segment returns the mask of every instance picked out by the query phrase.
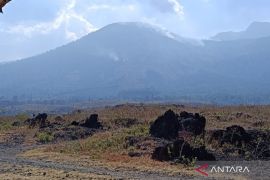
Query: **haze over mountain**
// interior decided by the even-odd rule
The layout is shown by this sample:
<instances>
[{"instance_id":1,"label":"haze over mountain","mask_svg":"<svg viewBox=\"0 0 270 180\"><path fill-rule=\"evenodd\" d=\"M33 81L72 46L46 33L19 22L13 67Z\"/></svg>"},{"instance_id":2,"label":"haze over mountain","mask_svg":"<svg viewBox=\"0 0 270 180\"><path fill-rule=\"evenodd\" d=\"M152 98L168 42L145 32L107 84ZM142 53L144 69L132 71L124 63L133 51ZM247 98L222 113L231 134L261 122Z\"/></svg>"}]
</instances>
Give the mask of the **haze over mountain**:
<instances>
[{"instance_id":1,"label":"haze over mountain","mask_svg":"<svg viewBox=\"0 0 270 180\"><path fill-rule=\"evenodd\" d=\"M270 67L270 50L270 38L266 32L265 25L261 26L261 23L254 23L244 32L254 32L248 34L250 38L242 38L244 35L231 41L225 38L219 38L220 41L206 40L200 43L187 39L179 37L146 24L138 23L116 23L107 26L76 41L67 45L37 56L6 64L0 65L0 90L2 98L11 98L16 96L20 99L63 99L72 98L81 99L92 98L117 99L164 100L180 100L226 103L263 103L270 102L270 73L268 67Z\"/></svg>"}]
</instances>

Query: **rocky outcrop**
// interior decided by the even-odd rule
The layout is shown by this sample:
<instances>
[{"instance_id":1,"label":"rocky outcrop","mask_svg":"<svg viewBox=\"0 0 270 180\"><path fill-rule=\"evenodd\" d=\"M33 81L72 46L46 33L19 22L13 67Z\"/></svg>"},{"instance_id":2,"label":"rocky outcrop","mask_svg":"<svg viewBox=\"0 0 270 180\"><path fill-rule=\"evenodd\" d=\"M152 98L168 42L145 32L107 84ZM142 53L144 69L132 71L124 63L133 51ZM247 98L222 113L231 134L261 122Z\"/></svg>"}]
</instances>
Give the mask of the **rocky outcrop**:
<instances>
[{"instance_id":1,"label":"rocky outcrop","mask_svg":"<svg viewBox=\"0 0 270 180\"><path fill-rule=\"evenodd\" d=\"M25 124L29 126L30 128L34 128L38 126L39 128L43 128L49 125L50 123L47 119L48 115L46 113L42 113L40 114L39 114L33 118L27 119L25 122Z\"/></svg>"},{"instance_id":2,"label":"rocky outcrop","mask_svg":"<svg viewBox=\"0 0 270 180\"><path fill-rule=\"evenodd\" d=\"M157 118L150 128L150 134L154 137L162 138L167 139L176 139L178 136L178 132L180 127L178 117L179 116L172 111L173 110L168 110L165 114Z\"/></svg>"},{"instance_id":3,"label":"rocky outcrop","mask_svg":"<svg viewBox=\"0 0 270 180\"><path fill-rule=\"evenodd\" d=\"M195 158L200 161L213 161L215 160L215 156L207 151L204 146L202 146L198 148L194 148L187 142L183 140L177 140L170 143L166 144L162 146L157 147L154 151L152 155L152 158L156 160L163 161L182 160L186 158L190 160L195 159Z\"/></svg>"},{"instance_id":4,"label":"rocky outcrop","mask_svg":"<svg viewBox=\"0 0 270 180\"><path fill-rule=\"evenodd\" d=\"M188 132L196 136L203 134L204 134L205 131L206 121L205 117L202 116L197 113L194 114L186 112L185 111L180 113L180 116L172 111L173 110L169 110L165 112L165 114L157 118L151 126L150 129L150 134L154 137L163 138L168 140L177 139L179 134L179 132L183 131Z\"/></svg>"},{"instance_id":5,"label":"rocky outcrop","mask_svg":"<svg viewBox=\"0 0 270 180\"><path fill-rule=\"evenodd\" d=\"M87 128L96 129L102 129L102 127L101 123L100 123L98 118L98 114L93 114L88 118L87 118L83 124L80 125Z\"/></svg>"},{"instance_id":6,"label":"rocky outcrop","mask_svg":"<svg viewBox=\"0 0 270 180\"><path fill-rule=\"evenodd\" d=\"M256 159L265 160L269 160L270 156L270 132L268 131L264 131L254 130L246 131L243 127L236 125L232 125L234 126L227 127L226 130L216 130L212 132L211 133L210 138L207 144L211 144L214 148L214 142L217 142L218 147L215 148L222 150L228 157L230 153L231 154L236 155L234 154L239 154L242 158L250 160L258 160Z\"/></svg>"},{"instance_id":7,"label":"rocky outcrop","mask_svg":"<svg viewBox=\"0 0 270 180\"><path fill-rule=\"evenodd\" d=\"M205 131L206 121L205 117L201 116L197 113L194 114L185 112L181 112L180 115L179 119L180 127L179 131L186 131L192 133L196 136L203 134L204 134Z\"/></svg>"}]
</instances>

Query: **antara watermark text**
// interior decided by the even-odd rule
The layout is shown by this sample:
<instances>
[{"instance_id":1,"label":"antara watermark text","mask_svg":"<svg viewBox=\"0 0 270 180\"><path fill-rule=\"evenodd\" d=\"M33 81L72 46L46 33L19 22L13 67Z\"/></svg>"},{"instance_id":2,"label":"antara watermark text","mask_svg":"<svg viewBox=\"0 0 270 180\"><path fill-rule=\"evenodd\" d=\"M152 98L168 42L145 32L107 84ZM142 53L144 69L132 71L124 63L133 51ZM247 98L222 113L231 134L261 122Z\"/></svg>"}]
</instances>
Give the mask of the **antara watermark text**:
<instances>
[{"instance_id":1,"label":"antara watermark text","mask_svg":"<svg viewBox=\"0 0 270 180\"><path fill-rule=\"evenodd\" d=\"M210 172L213 173L249 173L250 171L248 167L246 166L212 166Z\"/></svg>"},{"instance_id":2,"label":"antara watermark text","mask_svg":"<svg viewBox=\"0 0 270 180\"><path fill-rule=\"evenodd\" d=\"M248 167L246 166L227 166L229 165L223 166L211 166L210 168L208 164L205 164L195 169L195 171L196 171L205 176L207 176L212 173L249 173L250 171Z\"/></svg>"}]
</instances>

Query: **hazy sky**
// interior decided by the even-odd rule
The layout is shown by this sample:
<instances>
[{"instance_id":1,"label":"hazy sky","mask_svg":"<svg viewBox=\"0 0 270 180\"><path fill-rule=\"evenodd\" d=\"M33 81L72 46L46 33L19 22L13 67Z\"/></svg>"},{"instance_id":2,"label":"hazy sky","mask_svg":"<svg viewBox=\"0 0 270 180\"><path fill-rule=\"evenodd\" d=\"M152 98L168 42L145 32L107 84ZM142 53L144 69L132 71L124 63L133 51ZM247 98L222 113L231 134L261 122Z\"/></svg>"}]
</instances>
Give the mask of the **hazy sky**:
<instances>
[{"instance_id":1,"label":"hazy sky","mask_svg":"<svg viewBox=\"0 0 270 180\"><path fill-rule=\"evenodd\" d=\"M140 21L150 23L167 29L182 36L198 38L206 38L211 36L218 32L230 30L241 30L246 28L252 21L270 21L270 0L168 0L28 0L24 1L20 0L12 0L4 9L4 15L0 15L0 62L17 59L34 55L70 42L77 39L110 23L128 21Z\"/></svg>"}]
</instances>

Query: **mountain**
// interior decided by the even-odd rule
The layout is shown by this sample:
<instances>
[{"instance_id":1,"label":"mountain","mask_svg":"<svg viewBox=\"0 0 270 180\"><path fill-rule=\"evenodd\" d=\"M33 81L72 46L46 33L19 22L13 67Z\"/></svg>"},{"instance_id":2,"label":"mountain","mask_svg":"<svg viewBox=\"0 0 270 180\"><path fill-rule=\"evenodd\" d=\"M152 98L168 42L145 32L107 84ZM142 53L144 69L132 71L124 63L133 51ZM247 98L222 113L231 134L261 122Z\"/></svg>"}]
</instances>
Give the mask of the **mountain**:
<instances>
[{"instance_id":1,"label":"mountain","mask_svg":"<svg viewBox=\"0 0 270 180\"><path fill-rule=\"evenodd\" d=\"M270 102L269 96L270 84L270 74L268 70L270 53L267 48L270 44L270 38L250 39L242 39L231 41L214 41L210 40L199 43L189 39L181 38L152 26L140 23L116 23L107 26L76 41L64 46L37 56L6 64L0 65L0 91L2 97L11 98L15 96L20 99L83 99L87 98L96 99L100 98L107 99L112 99L168 100L179 100L227 103L239 103L248 102L253 103Z\"/></svg>"},{"instance_id":2,"label":"mountain","mask_svg":"<svg viewBox=\"0 0 270 180\"><path fill-rule=\"evenodd\" d=\"M238 32L224 32L220 33L213 37L212 38L213 40L226 41L236 40L243 39L255 39L259 38L268 37L270 36L270 23L268 22L255 22L251 24L246 30Z\"/></svg>"}]
</instances>

